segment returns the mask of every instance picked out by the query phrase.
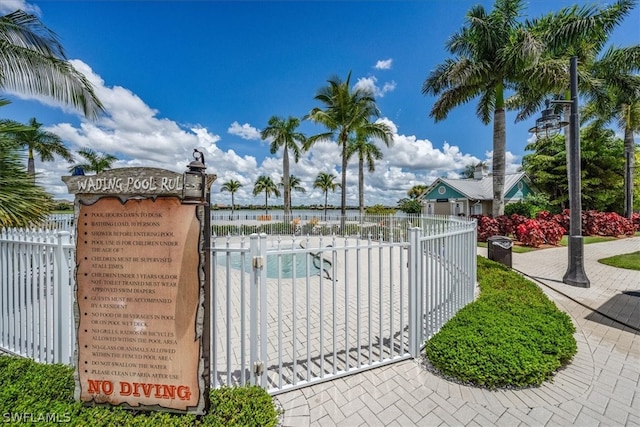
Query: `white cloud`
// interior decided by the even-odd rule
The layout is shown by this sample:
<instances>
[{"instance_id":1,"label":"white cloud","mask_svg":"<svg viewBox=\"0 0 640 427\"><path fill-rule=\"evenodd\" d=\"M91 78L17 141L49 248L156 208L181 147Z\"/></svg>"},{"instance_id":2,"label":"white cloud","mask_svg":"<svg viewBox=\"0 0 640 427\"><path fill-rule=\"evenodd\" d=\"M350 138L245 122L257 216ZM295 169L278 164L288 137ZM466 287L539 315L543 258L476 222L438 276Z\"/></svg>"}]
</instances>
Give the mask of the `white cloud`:
<instances>
[{"instance_id":1,"label":"white cloud","mask_svg":"<svg viewBox=\"0 0 640 427\"><path fill-rule=\"evenodd\" d=\"M16 11L17 10L22 10L25 12L39 16L41 15L41 11L39 7L35 5L30 4L22 0L3 0L0 3L0 15L8 14Z\"/></svg>"},{"instance_id":2,"label":"white cloud","mask_svg":"<svg viewBox=\"0 0 640 427\"><path fill-rule=\"evenodd\" d=\"M228 129L227 132L230 134L235 135L247 140L261 140L260 130L252 126L247 123L241 125L235 120Z\"/></svg>"},{"instance_id":3,"label":"white cloud","mask_svg":"<svg viewBox=\"0 0 640 427\"><path fill-rule=\"evenodd\" d=\"M231 204L231 195L220 191L220 186L229 179L239 180L243 187L235 194L235 202L243 205L264 203L263 198L252 195L253 186L259 175L269 175L278 183L282 174L282 150L272 157L265 146L257 145L253 155L241 155L226 146L220 136L199 125L185 127L167 118L159 117L159 111L150 107L140 98L129 90L119 86L108 87L100 77L87 65L80 61L72 62L94 85L96 92L107 112L94 123L82 119L79 125L60 123L45 128L60 136L73 152L85 147L100 152L114 154L119 158L114 167L142 166L163 168L180 172L185 170L195 147L204 150L207 172L218 176L212 188L212 203ZM365 201L367 205L380 204L394 206L414 184L431 184L438 176L456 177L468 164L486 160L491 165L492 152L487 152L485 160L461 152L458 146L445 142L438 148L428 139L399 133L396 124L388 118L382 118L377 121L387 124L393 133L393 143L389 148L379 142L384 158L376 163L376 169L373 173L365 172ZM309 152L303 153L298 163L291 162L291 173L299 178L306 190L305 194L293 192L293 204L324 204L324 194L312 185L319 171L335 174L337 183L341 182L341 149L334 141L318 141ZM49 162L44 165L36 160L38 182L57 198L71 198L60 178L68 173L69 164L63 161ZM347 204L354 206L358 204L358 177L357 162L354 158L347 167ZM228 132L249 139L258 139L259 131L248 124L242 125L234 121ZM518 166L516 157L507 151L507 172L515 172ZM328 194L328 203L340 205L341 189ZM281 199L270 198L269 204L281 204Z\"/></svg>"},{"instance_id":4,"label":"white cloud","mask_svg":"<svg viewBox=\"0 0 640 427\"><path fill-rule=\"evenodd\" d=\"M377 78L374 76L359 78L355 85L354 84L354 89L364 90L372 94L377 97L383 97L388 92L395 90L397 84L393 81L389 82L385 82L381 88L377 84Z\"/></svg>"},{"instance_id":5,"label":"white cloud","mask_svg":"<svg viewBox=\"0 0 640 427\"><path fill-rule=\"evenodd\" d=\"M383 60L378 60L375 66L373 67L376 69L382 70L386 70L391 69L393 60L390 57L389 59Z\"/></svg>"}]
</instances>

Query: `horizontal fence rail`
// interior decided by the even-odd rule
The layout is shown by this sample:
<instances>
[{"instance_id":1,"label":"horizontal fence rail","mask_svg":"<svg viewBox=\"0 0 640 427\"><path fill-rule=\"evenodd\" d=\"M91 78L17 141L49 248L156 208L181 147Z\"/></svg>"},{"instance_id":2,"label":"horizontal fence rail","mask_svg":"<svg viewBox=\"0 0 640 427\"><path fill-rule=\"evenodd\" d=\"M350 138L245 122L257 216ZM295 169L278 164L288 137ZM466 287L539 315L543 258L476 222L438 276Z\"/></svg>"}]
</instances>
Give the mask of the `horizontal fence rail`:
<instances>
[{"instance_id":1,"label":"horizontal fence rail","mask_svg":"<svg viewBox=\"0 0 640 427\"><path fill-rule=\"evenodd\" d=\"M274 394L417 356L426 342L462 307L473 300L476 281L476 221L455 217L350 216L342 221L338 215L316 223L312 218L278 218L247 220L225 225L212 214L211 267L211 386L258 384ZM73 319L73 302L75 254L71 231L73 222L57 215L48 222L65 230L2 230L0 237L0 349L47 363L72 363L76 343Z\"/></svg>"}]
</instances>

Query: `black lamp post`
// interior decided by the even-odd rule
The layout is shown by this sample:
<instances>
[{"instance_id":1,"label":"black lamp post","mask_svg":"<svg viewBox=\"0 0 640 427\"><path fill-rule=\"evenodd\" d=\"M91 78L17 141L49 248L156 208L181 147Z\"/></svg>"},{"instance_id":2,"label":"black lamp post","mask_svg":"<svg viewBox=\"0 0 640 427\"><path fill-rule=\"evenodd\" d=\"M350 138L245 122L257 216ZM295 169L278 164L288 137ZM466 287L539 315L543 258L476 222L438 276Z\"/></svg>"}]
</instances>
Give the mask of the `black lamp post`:
<instances>
[{"instance_id":1,"label":"black lamp post","mask_svg":"<svg viewBox=\"0 0 640 427\"><path fill-rule=\"evenodd\" d=\"M568 244L568 268L563 278L564 283L578 287L588 288L590 283L584 270L584 247L581 229L581 164L578 108L578 90L577 57L572 57L570 61L570 101L554 100L547 102L547 108L550 104L569 104L571 108L569 123L561 121L559 115L553 113L552 109L548 108L542 112L542 117L536 121L536 126L528 130L538 137L547 138L556 135L561 128L569 124L570 128L570 136L568 149L569 187L570 198L569 202L570 212L570 232Z\"/></svg>"}]
</instances>

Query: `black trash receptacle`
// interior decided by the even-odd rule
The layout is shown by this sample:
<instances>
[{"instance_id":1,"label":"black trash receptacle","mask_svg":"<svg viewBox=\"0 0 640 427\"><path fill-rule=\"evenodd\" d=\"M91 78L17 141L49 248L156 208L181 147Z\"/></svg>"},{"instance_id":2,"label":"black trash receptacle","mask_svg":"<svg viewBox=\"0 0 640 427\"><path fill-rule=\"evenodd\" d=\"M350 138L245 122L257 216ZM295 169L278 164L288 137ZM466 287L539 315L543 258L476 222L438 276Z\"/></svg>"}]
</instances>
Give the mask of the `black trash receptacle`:
<instances>
[{"instance_id":1,"label":"black trash receptacle","mask_svg":"<svg viewBox=\"0 0 640 427\"><path fill-rule=\"evenodd\" d=\"M512 267L512 241L509 237L503 236L492 236L487 239L488 255L489 259L497 262L507 266L510 268Z\"/></svg>"}]
</instances>

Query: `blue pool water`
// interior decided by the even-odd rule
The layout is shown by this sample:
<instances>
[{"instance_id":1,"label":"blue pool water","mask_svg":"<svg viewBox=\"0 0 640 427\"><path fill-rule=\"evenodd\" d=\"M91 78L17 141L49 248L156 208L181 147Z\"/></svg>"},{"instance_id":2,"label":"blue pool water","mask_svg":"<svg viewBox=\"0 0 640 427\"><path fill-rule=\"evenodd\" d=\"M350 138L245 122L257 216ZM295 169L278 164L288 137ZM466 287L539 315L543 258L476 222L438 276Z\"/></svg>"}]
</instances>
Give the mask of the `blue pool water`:
<instances>
[{"instance_id":1,"label":"blue pool water","mask_svg":"<svg viewBox=\"0 0 640 427\"><path fill-rule=\"evenodd\" d=\"M271 255L267 255L266 261L267 278L292 278L295 270L295 277L300 278L306 277L308 268L310 276L316 276L320 274L320 260L316 259L315 263L312 255L303 253L295 254L295 262L293 254ZM239 270L243 268L243 261L240 254L234 253L229 256L229 267ZM227 267L227 256L223 253L217 253L217 265L223 267ZM251 257L247 254L244 258L244 271L250 272L251 268ZM328 262L324 260L325 264L325 269L329 267ZM279 277L278 271L281 272Z\"/></svg>"}]
</instances>

